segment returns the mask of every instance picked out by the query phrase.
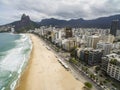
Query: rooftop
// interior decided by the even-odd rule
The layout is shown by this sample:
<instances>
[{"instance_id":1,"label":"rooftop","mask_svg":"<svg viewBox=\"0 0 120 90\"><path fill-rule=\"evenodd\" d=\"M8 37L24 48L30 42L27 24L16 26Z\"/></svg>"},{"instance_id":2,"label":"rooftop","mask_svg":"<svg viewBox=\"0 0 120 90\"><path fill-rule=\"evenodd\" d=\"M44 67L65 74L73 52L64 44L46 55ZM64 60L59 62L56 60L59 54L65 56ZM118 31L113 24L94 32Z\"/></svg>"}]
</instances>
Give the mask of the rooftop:
<instances>
[{"instance_id":1,"label":"rooftop","mask_svg":"<svg viewBox=\"0 0 120 90\"><path fill-rule=\"evenodd\" d=\"M109 57L111 59L116 59L119 63L120 61L120 55L116 54L117 53L113 53L105 56Z\"/></svg>"}]
</instances>

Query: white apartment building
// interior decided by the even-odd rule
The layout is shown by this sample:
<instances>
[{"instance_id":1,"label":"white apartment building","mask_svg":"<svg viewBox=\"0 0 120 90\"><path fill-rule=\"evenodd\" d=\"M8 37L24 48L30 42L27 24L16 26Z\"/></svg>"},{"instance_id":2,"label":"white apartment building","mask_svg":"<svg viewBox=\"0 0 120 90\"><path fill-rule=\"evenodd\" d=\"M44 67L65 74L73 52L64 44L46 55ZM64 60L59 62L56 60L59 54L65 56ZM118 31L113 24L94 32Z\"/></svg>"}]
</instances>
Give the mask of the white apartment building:
<instances>
[{"instance_id":1,"label":"white apartment building","mask_svg":"<svg viewBox=\"0 0 120 90\"><path fill-rule=\"evenodd\" d=\"M117 31L116 35L119 36L120 36L120 30L117 30Z\"/></svg>"},{"instance_id":2,"label":"white apartment building","mask_svg":"<svg viewBox=\"0 0 120 90\"><path fill-rule=\"evenodd\" d=\"M102 42L113 43L113 42L115 39L115 37L114 36L109 34L109 35L104 34L100 34L100 39Z\"/></svg>"},{"instance_id":3,"label":"white apartment building","mask_svg":"<svg viewBox=\"0 0 120 90\"><path fill-rule=\"evenodd\" d=\"M110 54L112 47L112 43L99 42L98 44L97 42L97 49L102 49L103 50L103 54L104 56L108 54Z\"/></svg>"},{"instance_id":4,"label":"white apartment building","mask_svg":"<svg viewBox=\"0 0 120 90\"><path fill-rule=\"evenodd\" d=\"M106 66L104 66L104 70L106 68L107 71L106 71L109 76L119 81L120 81L120 55L113 53L108 55L107 54L104 58L104 62L106 59L107 65L105 62L101 64L106 64Z\"/></svg>"},{"instance_id":5,"label":"white apartment building","mask_svg":"<svg viewBox=\"0 0 120 90\"><path fill-rule=\"evenodd\" d=\"M94 48L95 49L98 42L99 42L100 38L99 36L93 35L92 36L88 36L88 41L87 39L88 43L88 47Z\"/></svg>"},{"instance_id":6,"label":"white apartment building","mask_svg":"<svg viewBox=\"0 0 120 90\"><path fill-rule=\"evenodd\" d=\"M62 39L62 35L61 30L57 31L53 30L51 33L51 36L52 42L53 42L57 43L55 42Z\"/></svg>"},{"instance_id":7,"label":"white apartment building","mask_svg":"<svg viewBox=\"0 0 120 90\"><path fill-rule=\"evenodd\" d=\"M114 35L108 35L107 38L107 42L109 43L113 43L113 42L115 39Z\"/></svg>"},{"instance_id":8,"label":"white apartment building","mask_svg":"<svg viewBox=\"0 0 120 90\"><path fill-rule=\"evenodd\" d=\"M66 50L67 51L71 51L69 50L75 49L73 48L78 46L78 45L75 39L73 38L68 38L70 39L66 39L62 40L62 48Z\"/></svg>"},{"instance_id":9,"label":"white apartment building","mask_svg":"<svg viewBox=\"0 0 120 90\"><path fill-rule=\"evenodd\" d=\"M119 51L120 47L120 42L115 42L117 43L113 43L113 49L118 49Z\"/></svg>"}]
</instances>

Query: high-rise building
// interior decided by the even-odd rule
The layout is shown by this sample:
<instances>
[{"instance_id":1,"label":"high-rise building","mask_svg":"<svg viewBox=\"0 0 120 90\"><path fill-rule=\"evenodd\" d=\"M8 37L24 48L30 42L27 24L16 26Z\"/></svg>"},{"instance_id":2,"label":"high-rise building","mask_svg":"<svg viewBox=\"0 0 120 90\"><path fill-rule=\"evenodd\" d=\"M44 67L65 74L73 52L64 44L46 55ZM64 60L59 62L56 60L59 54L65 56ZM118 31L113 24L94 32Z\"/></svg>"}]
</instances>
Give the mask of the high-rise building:
<instances>
[{"instance_id":1,"label":"high-rise building","mask_svg":"<svg viewBox=\"0 0 120 90\"><path fill-rule=\"evenodd\" d=\"M104 56L108 54L110 54L110 52L112 48L112 44L110 43L100 42L98 43L97 44L97 49L102 49L103 50L103 54Z\"/></svg>"},{"instance_id":2,"label":"high-rise building","mask_svg":"<svg viewBox=\"0 0 120 90\"><path fill-rule=\"evenodd\" d=\"M107 42L109 43L113 43L115 39L115 36L113 35L108 35L107 38Z\"/></svg>"},{"instance_id":3,"label":"high-rise building","mask_svg":"<svg viewBox=\"0 0 120 90\"><path fill-rule=\"evenodd\" d=\"M73 29L68 27L66 28L65 29L65 37L68 38L72 37L73 35L72 30Z\"/></svg>"},{"instance_id":4,"label":"high-rise building","mask_svg":"<svg viewBox=\"0 0 120 90\"><path fill-rule=\"evenodd\" d=\"M120 28L118 31L117 29L117 34L115 35L120 36Z\"/></svg>"},{"instance_id":5,"label":"high-rise building","mask_svg":"<svg viewBox=\"0 0 120 90\"><path fill-rule=\"evenodd\" d=\"M62 48L67 51L71 51L72 50L76 47L78 46L78 45L75 39L74 38L70 38L68 39L64 39L63 41Z\"/></svg>"},{"instance_id":6,"label":"high-rise building","mask_svg":"<svg viewBox=\"0 0 120 90\"><path fill-rule=\"evenodd\" d=\"M110 33L111 34L115 36L116 36L117 30L118 30L119 20L113 20L111 24Z\"/></svg>"},{"instance_id":7,"label":"high-rise building","mask_svg":"<svg viewBox=\"0 0 120 90\"><path fill-rule=\"evenodd\" d=\"M88 64L91 65L96 65L101 63L102 61L102 57L103 53L101 49L95 49L90 51L89 52Z\"/></svg>"},{"instance_id":8,"label":"high-rise building","mask_svg":"<svg viewBox=\"0 0 120 90\"><path fill-rule=\"evenodd\" d=\"M101 69L105 72L107 71L107 67L109 62L107 55L105 56L103 56L102 59Z\"/></svg>"},{"instance_id":9,"label":"high-rise building","mask_svg":"<svg viewBox=\"0 0 120 90\"><path fill-rule=\"evenodd\" d=\"M87 44L88 42L88 47L94 48L95 49L98 42L99 42L100 38L99 36L93 35L88 37L88 41Z\"/></svg>"},{"instance_id":10,"label":"high-rise building","mask_svg":"<svg viewBox=\"0 0 120 90\"><path fill-rule=\"evenodd\" d=\"M80 60L81 60L87 63L89 55L89 50L92 50L92 48L86 48L80 51Z\"/></svg>"},{"instance_id":11,"label":"high-rise building","mask_svg":"<svg viewBox=\"0 0 120 90\"><path fill-rule=\"evenodd\" d=\"M80 53L80 60L84 61L85 62L89 65L95 65L100 64L102 59L101 60L103 53L104 52L100 49L84 48L86 49L81 50Z\"/></svg>"}]
</instances>

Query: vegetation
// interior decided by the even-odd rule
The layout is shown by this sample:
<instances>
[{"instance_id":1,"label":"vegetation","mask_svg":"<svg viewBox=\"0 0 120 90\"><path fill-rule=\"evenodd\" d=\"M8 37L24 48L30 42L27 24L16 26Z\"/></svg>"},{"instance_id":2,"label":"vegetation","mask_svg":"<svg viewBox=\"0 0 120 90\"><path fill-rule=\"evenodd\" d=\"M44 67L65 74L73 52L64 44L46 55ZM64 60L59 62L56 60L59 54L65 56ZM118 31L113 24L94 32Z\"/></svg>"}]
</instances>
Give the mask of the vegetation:
<instances>
[{"instance_id":1,"label":"vegetation","mask_svg":"<svg viewBox=\"0 0 120 90\"><path fill-rule=\"evenodd\" d=\"M86 88L91 89L92 88L92 84L88 82L85 82L84 84Z\"/></svg>"},{"instance_id":2,"label":"vegetation","mask_svg":"<svg viewBox=\"0 0 120 90\"><path fill-rule=\"evenodd\" d=\"M99 71L100 69L100 67L98 66L94 68L96 69L94 70Z\"/></svg>"},{"instance_id":3,"label":"vegetation","mask_svg":"<svg viewBox=\"0 0 120 90\"><path fill-rule=\"evenodd\" d=\"M104 84L107 83L107 80L104 80L103 82Z\"/></svg>"},{"instance_id":4,"label":"vegetation","mask_svg":"<svg viewBox=\"0 0 120 90\"><path fill-rule=\"evenodd\" d=\"M107 78L108 79L104 79L108 82L111 82L111 80Z\"/></svg>"},{"instance_id":5,"label":"vegetation","mask_svg":"<svg viewBox=\"0 0 120 90\"><path fill-rule=\"evenodd\" d=\"M95 79L96 76L93 74L91 74L90 77L94 79Z\"/></svg>"},{"instance_id":6,"label":"vegetation","mask_svg":"<svg viewBox=\"0 0 120 90\"><path fill-rule=\"evenodd\" d=\"M98 81L98 77L96 77L95 80Z\"/></svg>"},{"instance_id":7,"label":"vegetation","mask_svg":"<svg viewBox=\"0 0 120 90\"><path fill-rule=\"evenodd\" d=\"M111 58L110 63L116 65L117 63L117 59L112 59Z\"/></svg>"},{"instance_id":8,"label":"vegetation","mask_svg":"<svg viewBox=\"0 0 120 90\"><path fill-rule=\"evenodd\" d=\"M82 70L86 72L88 72L88 68L84 66L82 66Z\"/></svg>"},{"instance_id":9,"label":"vegetation","mask_svg":"<svg viewBox=\"0 0 120 90\"><path fill-rule=\"evenodd\" d=\"M113 83L111 84L115 87L117 87L117 85Z\"/></svg>"},{"instance_id":10,"label":"vegetation","mask_svg":"<svg viewBox=\"0 0 120 90\"><path fill-rule=\"evenodd\" d=\"M95 66L95 71L97 74L100 69L100 67L98 66L96 68Z\"/></svg>"},{"instance_id":11,"label":"vegetation","mask_svg":"<svg viewBox=\"0 0 120 90\"><path fill-rule=\"evenodd\" d=\"M68 61L75 64L79 63L78 62L75 58L72 58Z\"/></svg>"},{"instance_id":12,"label":"vegetation","mask_svg":"<svg viewBox=\"0 0 120 90\"><path fill-rule=\"evenodd\" d=\"M75 50L78 48L75 47L71 52L71 54L70 52L71 57L75 57L76 59L77 55L77 51Z\"/></svg>"}]
</instances>

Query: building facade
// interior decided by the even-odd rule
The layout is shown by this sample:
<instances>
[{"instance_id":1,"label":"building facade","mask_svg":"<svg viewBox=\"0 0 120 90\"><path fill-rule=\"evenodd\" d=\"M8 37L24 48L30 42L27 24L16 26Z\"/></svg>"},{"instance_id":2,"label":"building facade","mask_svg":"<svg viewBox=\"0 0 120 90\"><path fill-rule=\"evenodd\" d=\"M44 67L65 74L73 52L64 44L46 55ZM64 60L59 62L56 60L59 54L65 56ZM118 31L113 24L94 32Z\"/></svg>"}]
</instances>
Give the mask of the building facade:
<instances>
[{"instance_id":1,"label":"building facade","mask_svg":"<svg viewBox=\"0 0 120 90\"><path fill-rule=\"evenodd\" d=\"M119 20L113 20L111 24L110 33L112 35L116 36L116 33L118 29L119 24Z\"/></svg>"},{"instance_id":2,"label":"building facade","mask_svg":"<svg viewBox=\"0 0 120 90\"><path fill-rule=\"evenodd\" d=\"M106 55L106 56L102 58L102 70L103 70L111 77L119 81L120 81L120 55L113 53L112 54Z\"/></svg>"},{"instance_id":3,"label":"building facade","mask_svg":"<svg viewBox=\"0 0 120 90\"><path fill-rule=\"evenodd\" d=\"M102 49L103 50L103 54L104 56L108 54L110 54L110 52L112 48L112 43L99 42L98 44L97 42L97 49Z\"/></svg>"},{"instance_id":4,"label":"building facade","mask_svg":"<svg viewBox=\"0 0 120 90\"><path fill-rule=\"evenodd\" d=\"M73 35L72 28L67 27L66 29L65 27L65 37L68 38L72 37Z\"/></svg>"},{"instance_id":5,"label":"building facade","mask_svg":"<svg viewBox=\"0 0 120 90\"><path fill-rule=\"evenodd\" d=\"M84 48L86 49L81 50L80 53L80 60L84 61L85 62L89 65L93 66L94 65L100 64L102 59L103 51L100 49Z\"/></svg>"},{"instance_id":6,"label":"building facade","mask_svg":"<svg viewBox=\"0 0 120 90\"><path fill-rule=\"evenodd\" d=\"M88 40L88 47L90 47L96 49L96 46L100 39L99 36L93 35L91 36L89 36L87 42Z\"/></svg>"}]
</instances>

